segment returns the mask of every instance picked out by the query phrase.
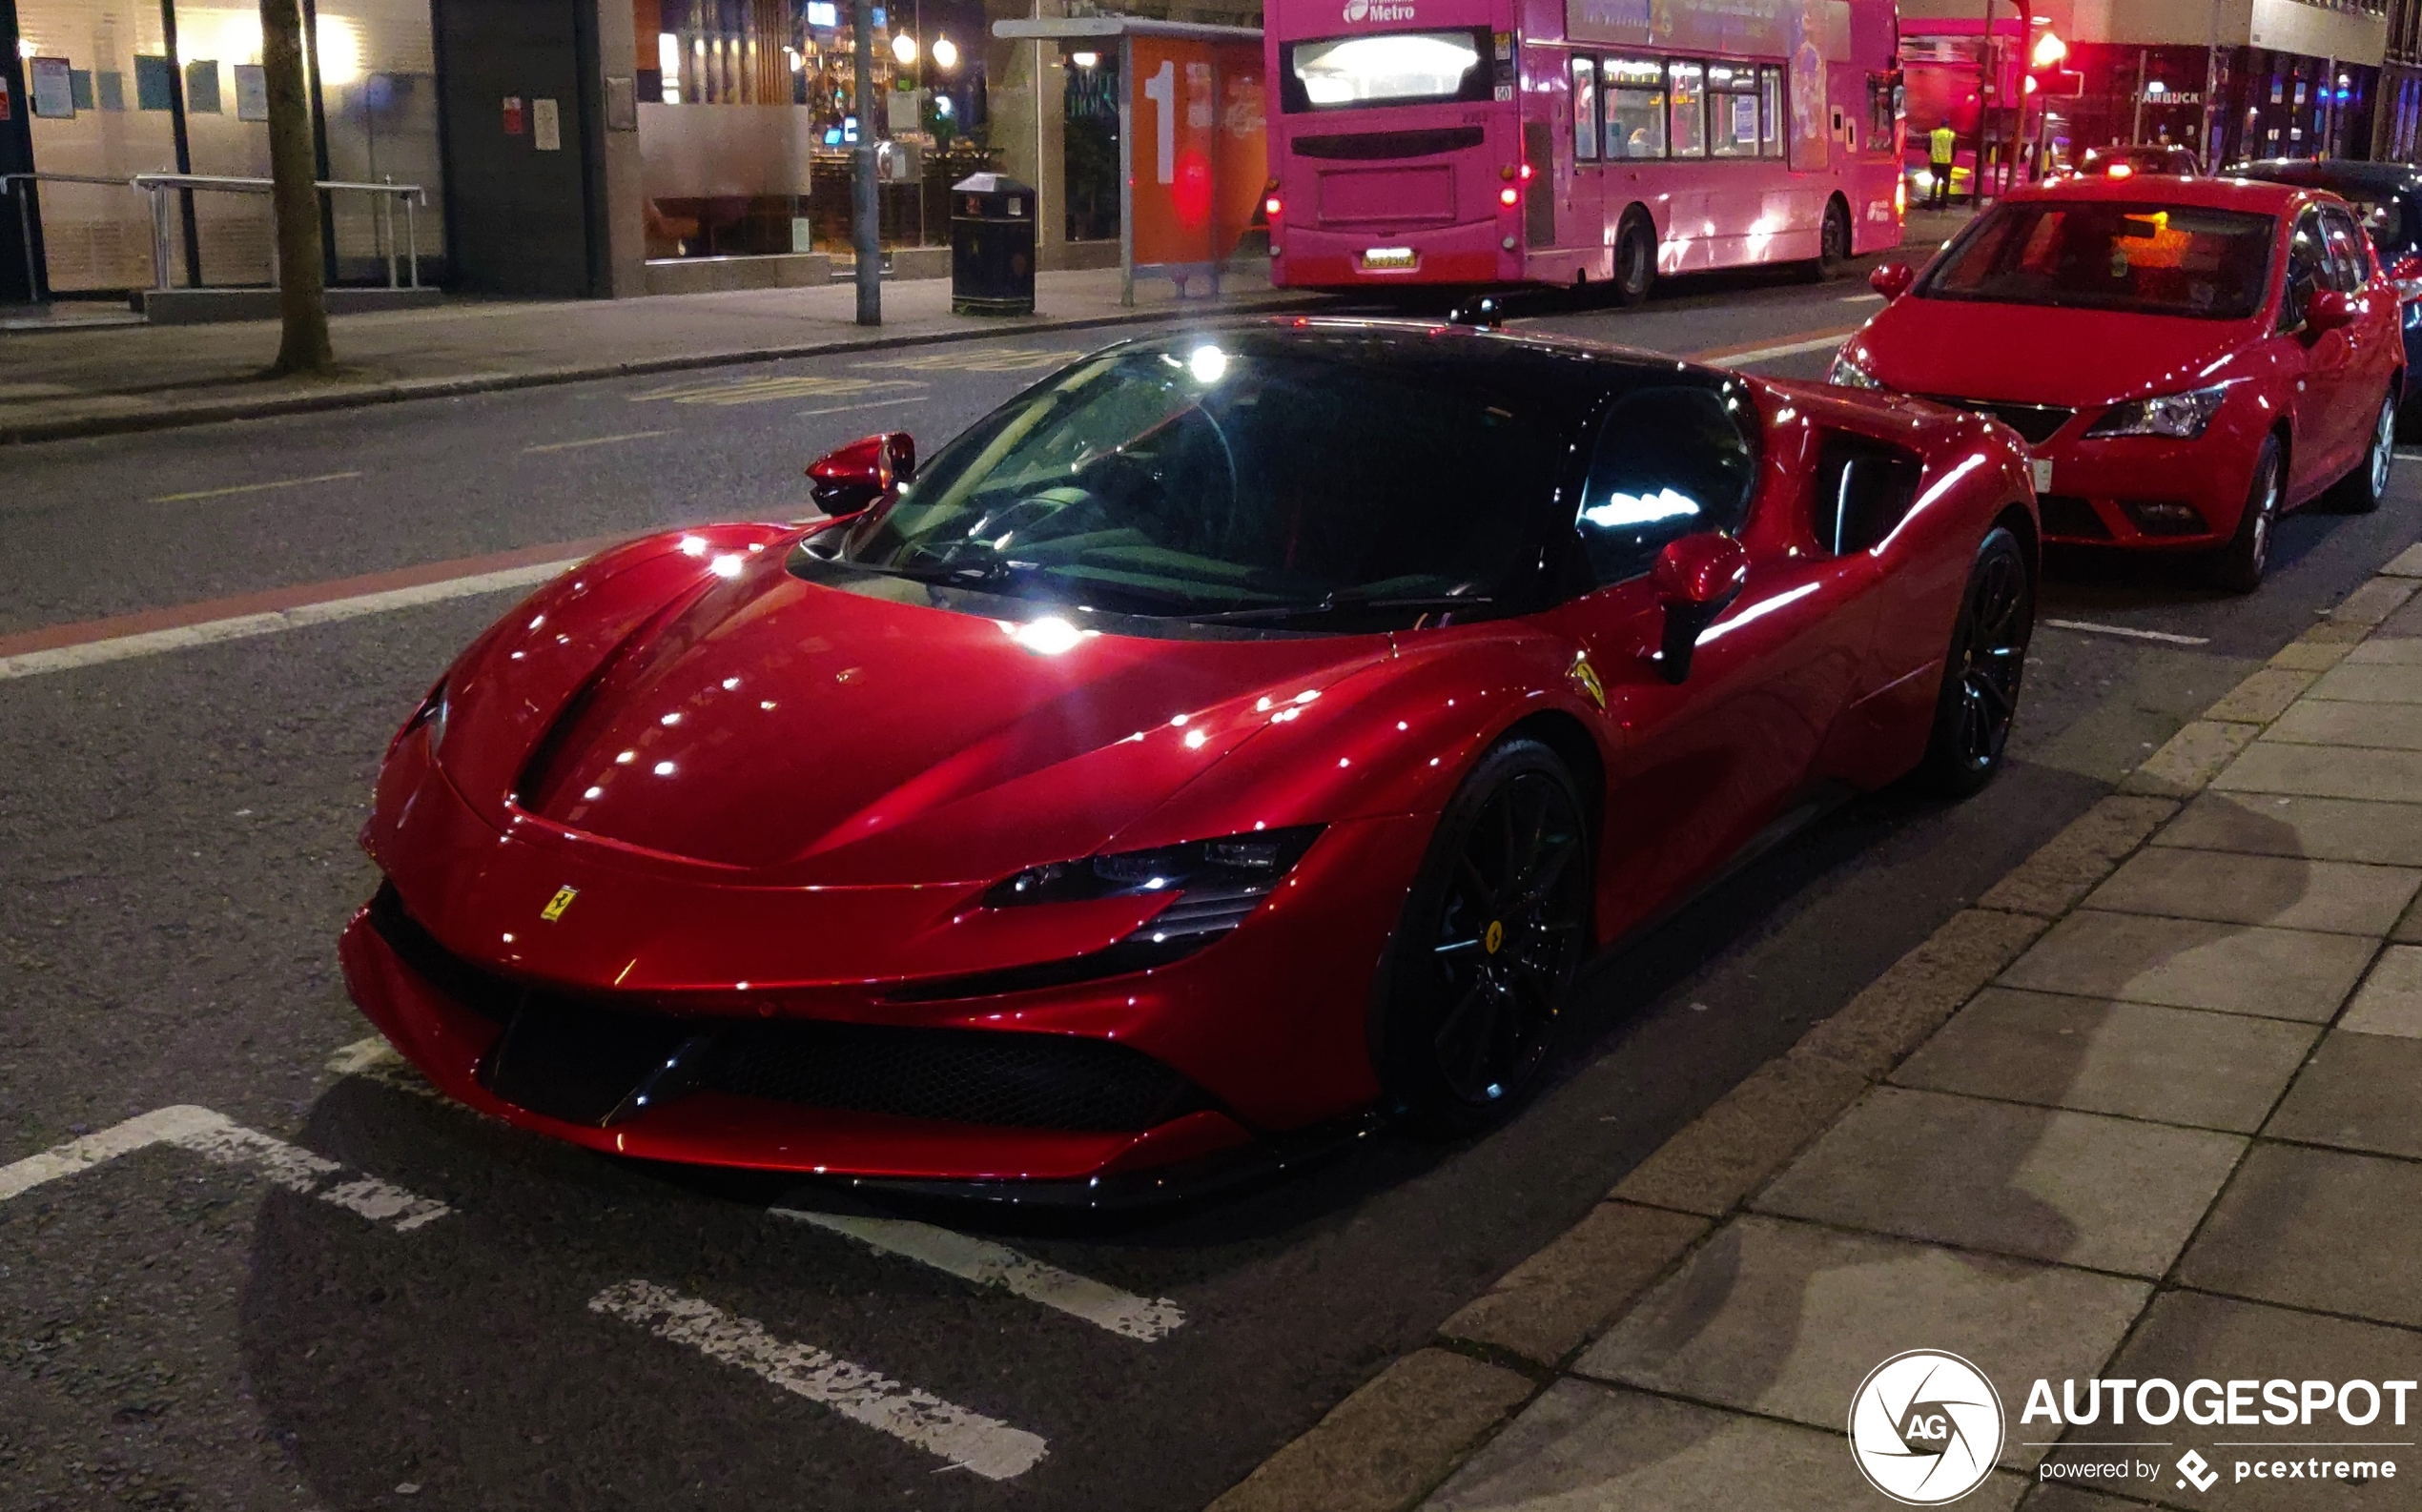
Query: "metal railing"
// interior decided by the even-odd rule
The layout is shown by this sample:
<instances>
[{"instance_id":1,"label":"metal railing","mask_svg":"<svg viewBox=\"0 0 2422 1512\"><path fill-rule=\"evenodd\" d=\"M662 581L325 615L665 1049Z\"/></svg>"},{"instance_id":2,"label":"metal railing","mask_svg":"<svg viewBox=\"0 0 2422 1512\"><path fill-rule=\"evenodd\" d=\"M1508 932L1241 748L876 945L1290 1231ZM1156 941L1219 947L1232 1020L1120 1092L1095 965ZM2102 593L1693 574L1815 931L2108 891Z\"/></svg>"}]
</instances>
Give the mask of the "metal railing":
<instances>
[{"instance_id":1,"label":"metal railing","mask_svg":"<svg viewBox=\"0 0 2422 1512\"><path fill-rule=\"evenodd\" d=\"M163 292L174 288L174 256L168 207L172 194L195 192L266 194L274 191L273 179L165 173L139 174L126 178L43 172L0 174L0 192L17 199L30 296L42 286L37 275L31 221L33 194L18 185L54 182L127 188L150 195L154 289ZM416 207L426 206L425 189L418 184L397 184L390 181L376 183L346 181L316 181L315 188L321 193L365 193L380 196L380 238L388 267L388 288L419 288ZM404 211L405 230L400 265L395 228L395 205L400 200ZM272 286L279 281L274 235L270 251Z\"/></svg>"},{"instance_id":2,"label":"metal railing","mask_svg":"<svg viewBox=\"0 0 2422 1512\"><path fill-rule=\"evenodd\" d=\"M324 193L354 192L381 195L380 210L390 288L421 288L418 273L416 206L427 204L422 186L344 181L316 181L315 188ZM262 194L274 192L273 179L160 173L136 174L127 181L132 188L151 195L155 288L164 291L172 287L172 249L167 210L170 193L196 191ZM406 261L409 271L409 285L400 282L398 252L394 229L394 206L400 198L404 205L406 227ZM271 248L271 280L274 287L280 281L274 237Z\"/></svg>"}]
</instances>

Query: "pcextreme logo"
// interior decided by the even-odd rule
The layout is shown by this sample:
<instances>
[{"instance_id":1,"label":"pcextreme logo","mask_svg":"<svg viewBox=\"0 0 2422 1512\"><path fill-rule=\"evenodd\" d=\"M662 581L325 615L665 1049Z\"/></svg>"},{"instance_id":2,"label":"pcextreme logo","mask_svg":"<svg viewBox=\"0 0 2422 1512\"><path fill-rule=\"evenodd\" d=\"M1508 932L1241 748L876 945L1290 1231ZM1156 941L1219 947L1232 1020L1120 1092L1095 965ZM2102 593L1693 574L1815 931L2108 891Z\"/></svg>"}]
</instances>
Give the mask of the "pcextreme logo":
<instances>
[{"instance_id":1,"label":"pcextreme logo","mask_svg":"<svg viewBox=\"0 0 2422 1512\"><path fill-rule=\"evenodd\" d=\"M1416 6L1404 0L1346 0L1343 13L1347 23L1376 22L1410 22L1416 18Z\"/></svg>"},{"instance_id":2,"label":"pcextreme logo","mask_svg":"<svg viewBox=\"0 0 2422 1512\"><path fill-rule=\"evenodd\" d=\"M1880 1492L1903 1504L1932 1506L1955 1502L1979 1486L1990 1473L2002 1446L2003 1420L1999 1395L1989 1380L1966 1359L1941 1352L1916 1350L1892 1357L1868 1375L1854 1397L1849 1422L1849 1439L1858 1468Z\"/></svg>"}]
</instances>

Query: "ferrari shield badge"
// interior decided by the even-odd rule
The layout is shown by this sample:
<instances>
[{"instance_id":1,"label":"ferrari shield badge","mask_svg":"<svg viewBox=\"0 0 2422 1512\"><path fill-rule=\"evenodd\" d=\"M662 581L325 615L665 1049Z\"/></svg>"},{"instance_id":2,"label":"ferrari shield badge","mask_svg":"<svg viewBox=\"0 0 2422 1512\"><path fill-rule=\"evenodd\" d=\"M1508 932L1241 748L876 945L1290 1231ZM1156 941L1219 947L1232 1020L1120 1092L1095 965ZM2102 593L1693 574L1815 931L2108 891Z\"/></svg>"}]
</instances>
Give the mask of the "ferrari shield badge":
<instances>
[{"instance_id":1,"label":"ferrari shield badge","mask_svg":"<svg viewBox=\"0 0 2422 1512\"><path fill-rule=\"evenodd\" d=\"M542 921L550 923L558 921L569 908L578 895L575 888L567 885L560 888L545 904L541 912Z\"/></svg>"},{"instance_id":2,"label":"ferrari shield badge","mask_svg":"<svg viewBox=\"0 0 2422 1512\"><path fill-rule=\"evenodd\" d=\"M1606 696L1600 680L1586 655L1576 657L1570 670L1572 676L1596 707L1604 709L1606 705Z\"/></svg>"}]
</instances>

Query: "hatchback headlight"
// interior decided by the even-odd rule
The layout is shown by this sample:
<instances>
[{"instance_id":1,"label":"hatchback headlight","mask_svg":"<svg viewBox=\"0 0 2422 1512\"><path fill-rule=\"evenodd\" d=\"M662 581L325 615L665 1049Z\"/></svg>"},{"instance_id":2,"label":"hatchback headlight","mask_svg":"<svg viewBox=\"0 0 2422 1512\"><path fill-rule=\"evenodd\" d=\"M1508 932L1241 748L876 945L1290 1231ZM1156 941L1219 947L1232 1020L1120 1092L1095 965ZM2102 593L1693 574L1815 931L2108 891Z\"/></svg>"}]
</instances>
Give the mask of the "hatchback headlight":
<instances>
[{"instance_id":1,"label":"hatchback headlight","mask_svg":"<svg viewBox=\"0 0 2422 1512\"><path fill-rule=\"evenodd\" d=\"M1886 387L1851 355L1850 349L1846 346L1837 353L1827 376L1827 382L1833 385L1866 390L1880 390Z\"/></svg>"},{"instance_id":2,"label":"hatchback headlight","mask_svg":"<svg viewBox=\"0 0 2422 1512\"><path fill-rule=\"evenodd\" d=\"M2225 398L2227 384L2219 384L2191 391L2113 405L2083 434L2089 439L2127 436L2150 436L2193 439L2205 431Z\"/></svg>"}]
</instances>

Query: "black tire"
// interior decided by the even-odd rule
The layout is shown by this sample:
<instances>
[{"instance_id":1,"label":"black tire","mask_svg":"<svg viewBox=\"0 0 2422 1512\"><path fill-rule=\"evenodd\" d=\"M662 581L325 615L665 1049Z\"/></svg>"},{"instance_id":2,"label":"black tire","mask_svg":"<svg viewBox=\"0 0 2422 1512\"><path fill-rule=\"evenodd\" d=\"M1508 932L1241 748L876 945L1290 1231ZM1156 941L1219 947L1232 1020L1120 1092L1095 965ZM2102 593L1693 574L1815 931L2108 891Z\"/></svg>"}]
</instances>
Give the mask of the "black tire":
<instances>
[{"instance_id":1,"label":"black tire","mask_svg":"<svg viewBox=\"0 0 2422 1512\"><path fill-rule=\"evenodd\" d=\"M1852 256L1852 230L1846 206L1838 197L1828 202L1820 226L1819 254L1816 259L1802 264L1803 276L1810 281L1821 281L1834 277Z\"/></svg>"},{"instance_id":2,"label":"black tire","mask_svg":"<svg viewBox=\"0 0 2422 1512\"><path fill-rule=\"evenodd\" d=\"M2329 503L2339 512L2367 515L2377 510L2385 495L2394 458L2398 405L2393 389L2383 398L2367 450L2357 463L2331 490Z\"/></svg>"},{"instance_id":3,"label":"black tire","mask_svg":"<svg viewBox=\"0 0 2422 1512\"><path fill-rule=\"evenodd\" d=\"M1613 251L1613 285L1616 300L1624 306L1633 306L1645 301L1655 281L1657 246L1652 225L1645 214L1635 212L1623 218Z\"/></svg>"},{"instance_id":4,"label":"black tire","mask_svg":"<svg viewBox=\"0 0 2422 1512\"><path fill-rule=\"evenodd\" d=\"M2214 586L2234 593L2249 593L2260 585L2268 565L2272 538L2284 500L2285 472L2279 440L2275 435L2265 438L2250 474L2247 502L2234 539L2211 560L2207 572Z\"/></svg>"},{"instance_id":5,"label":"black tire","mask_svg":"<svg viewBox=\"0 0 2422 1512\"><path fill-rule=\"evenodd\" d=\"M1543 743L1515 738L1493 748L1464 782L1442 814L1385 958L1372 1017L1373 1052L1387 1109L1429 1133L1474 1134L1506 1118L1535 1084L1551 1047L1561 998L1589 944L1594 880L1587 807L1567 764Z\"/></svg>"},{"instance_id":6,"label":"black tire","mask_svg":"<svg viewBox=\"0 0 2422 1512\"><path fill-rule=\"evenodd\" d=\"M1929 743L1917 773L1921 786L1945 796L1963 798L1980 791L2001 767L2018 704L2035 606L2034 571L2025 550L2009 528L1998 525L1986 534L1975 558L1954 626Z\"/></svg>"}]
</instances>

